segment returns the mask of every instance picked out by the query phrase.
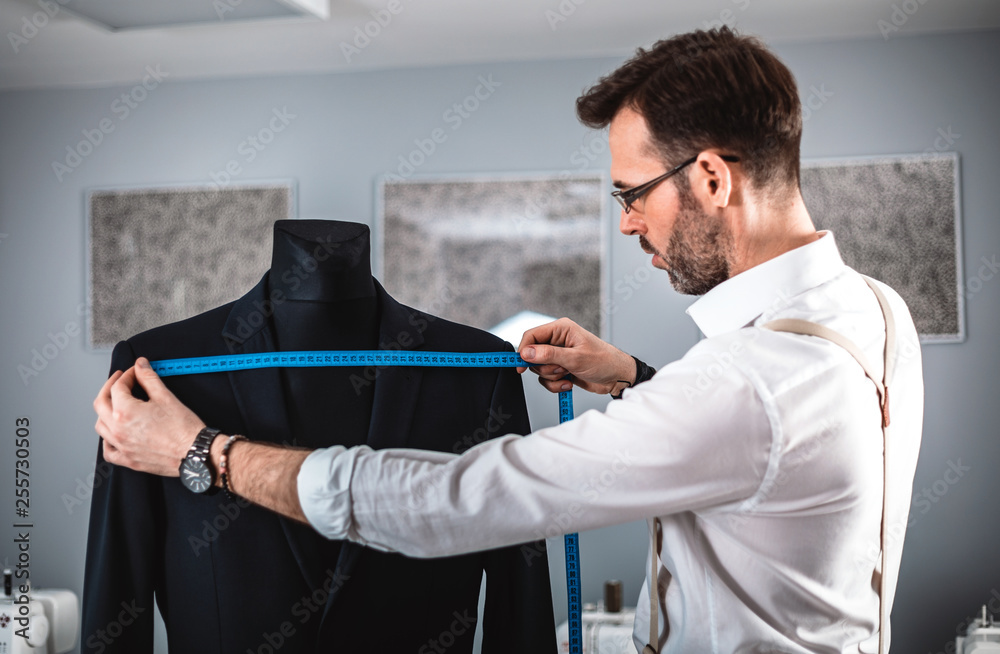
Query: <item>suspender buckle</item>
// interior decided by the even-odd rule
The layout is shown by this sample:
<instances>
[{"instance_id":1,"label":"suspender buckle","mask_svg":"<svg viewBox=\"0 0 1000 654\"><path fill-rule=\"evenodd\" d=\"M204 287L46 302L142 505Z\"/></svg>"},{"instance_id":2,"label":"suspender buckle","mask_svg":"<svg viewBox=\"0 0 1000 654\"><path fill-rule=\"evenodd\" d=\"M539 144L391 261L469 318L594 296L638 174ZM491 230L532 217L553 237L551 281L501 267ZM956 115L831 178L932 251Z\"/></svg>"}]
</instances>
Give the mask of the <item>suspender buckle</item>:
<instances>
[{"instance_id":1,"label":"suspender buckle","mask_svg":"<svg viewBox=\"0 0 1000 654\"><path fill-rule=\"evenodd\" d=\"M889 398L889 390L886 386L883 391L882 418L883 428L889 427L890 423Z\"/></svg>"}]
</instances>

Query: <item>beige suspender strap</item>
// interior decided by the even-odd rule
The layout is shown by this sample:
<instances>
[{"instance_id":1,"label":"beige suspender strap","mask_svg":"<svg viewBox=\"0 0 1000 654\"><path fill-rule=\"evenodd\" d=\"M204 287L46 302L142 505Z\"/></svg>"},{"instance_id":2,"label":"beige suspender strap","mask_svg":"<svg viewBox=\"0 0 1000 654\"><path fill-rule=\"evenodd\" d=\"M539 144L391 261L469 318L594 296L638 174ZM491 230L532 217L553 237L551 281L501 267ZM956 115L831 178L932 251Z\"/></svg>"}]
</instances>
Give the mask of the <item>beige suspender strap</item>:
<instances>
[{"instance_id":1,"label":"beige suspender strap","mask_svg":"<svg viewBox=\"0 0 1000 654\"><path fill-rule=\"evenodd\" d=\"M778 319L763 325L764 328L772 330L820 337L833 342L849 352L854 357L864 370L865 374L875 383L881 406L885 397L885 387L880 378L876 375L873 367L864 354L854 343L839 333L823 325L799 319Z\"/></svg>"},{"instance_id":2,"label":"beige suspender strap","mask_svg":"<svg viewBox=\"0 0 1000 654\"><path fill-rule=\"evenodd\" d=\"M649 639L647 644L644 648L642 654L656 654L659 643L659 627L658 623L659 613L659 601L658 567L657 563L662 537L662 526L659 518L653 518L648 520L651 547L650 554L651 562L650 577L648 587L650 602Z\"/></svg>"},{"instance_id":3,"label":"beige suspender strap","mask_svg":"<svg viewBox=\"0 0 1000 654\"><path fill-rule=\"evenodd\" d=\"M887 496L889 490L888 477L888 440L886 431L890 424L889 387L894 370L895 360L892 356L896 346L896 330L894 318L887 299L870 277L863 276L868 285L876 295L886 323L884 352L882 412L883 450L883 489L881 535L881 572L879 582L879 595L880 605L879 654L886 654L885 638L889 620L885 599L887 593L888 577L887 554L888 545L887 540L888 508L889 504Z\"/></svg>"},{"instance_id":4,"label":"beige suspender strap","mask_svg":"<svg viewBox=\"0 0 1000 654\"><path fill-rule=\"evenodd\" d=\"M885 614L888 572L887 561L887 540L888 502L886 497L889 486L887 482L888 472L888 458L886 430L890 423L889 404L889 387L895 362L891 355L895 350L896 335L894 318L887 300L882 292L870 278L863 276L865 281L877 297L886 325L886 332L883 356L883 375L881 379L875 376L873 368L863 353L854 343L837 332L822 325L798 319L780 319L767 323L762 327L775 331L781 331L820 337L839 345L850 353L858 362L877 388L882 414L883 452L883 491L880 535L881 545L881 567L878 590L879 600L879 654L885 654L885 634L889 616Z\"/></svg>"}]
</instances>

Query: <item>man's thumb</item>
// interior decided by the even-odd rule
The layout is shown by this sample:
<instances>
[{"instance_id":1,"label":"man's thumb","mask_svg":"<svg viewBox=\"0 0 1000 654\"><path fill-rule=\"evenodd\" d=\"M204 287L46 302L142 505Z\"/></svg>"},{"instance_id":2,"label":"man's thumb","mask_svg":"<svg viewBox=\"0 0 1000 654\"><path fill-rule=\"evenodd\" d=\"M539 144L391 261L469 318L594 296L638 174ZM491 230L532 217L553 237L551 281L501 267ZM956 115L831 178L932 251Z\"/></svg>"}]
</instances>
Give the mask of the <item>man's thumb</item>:
<instances>
[{"instance_id":1,"label":"man's thumb","mask_svg":"<svg viewBox=\"0 0 1000 654\"><path fill-rule=\"evenodd\" d=\"M545 345L534 344L524 348L521 353L522 358L529 363L541 364L549 363L549 358L552 354L551 352L552 348Z\"/></svg>"},{"instance_id":2,"label":"man's thumb","mask_svg":"<svg viewBox=\"0 0 1000 654\"><path fill-rule=\"evenodd\" d=\"M144 357L139 357L136 361L135 365L136 371L136 379L145 391L151 396L165 387L160 379L159 375L153 370L148 360Z\"/></svg>"}]
</instances>

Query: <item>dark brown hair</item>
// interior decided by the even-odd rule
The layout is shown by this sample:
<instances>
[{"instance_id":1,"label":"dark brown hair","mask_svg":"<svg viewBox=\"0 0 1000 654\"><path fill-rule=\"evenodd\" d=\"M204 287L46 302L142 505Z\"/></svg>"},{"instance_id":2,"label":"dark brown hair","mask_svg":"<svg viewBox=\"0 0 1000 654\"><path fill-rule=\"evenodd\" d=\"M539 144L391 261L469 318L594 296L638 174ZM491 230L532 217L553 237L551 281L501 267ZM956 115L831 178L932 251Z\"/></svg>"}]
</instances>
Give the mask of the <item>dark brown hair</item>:
<instances>
[{"instance_id":1,"label":"dark brown hair","mask_svg":"<svg viewBox=\"0 0 1000 654\"><path fill-rule=\"evenodd\" d=\"M593 128L605 128L622 108L629 107L644 116L659 154L670 167L707 148L719 148L740 157L745 172L753 187L780 191L799 184L799 151L802 127L801 106L794 77L785 65L756 38L740 35L726 26L708 31L696 31L656 42L650 49L639 48L635 56L584 93L577 101L577 114L582 123Z\"/></svg>"}]
</instances>

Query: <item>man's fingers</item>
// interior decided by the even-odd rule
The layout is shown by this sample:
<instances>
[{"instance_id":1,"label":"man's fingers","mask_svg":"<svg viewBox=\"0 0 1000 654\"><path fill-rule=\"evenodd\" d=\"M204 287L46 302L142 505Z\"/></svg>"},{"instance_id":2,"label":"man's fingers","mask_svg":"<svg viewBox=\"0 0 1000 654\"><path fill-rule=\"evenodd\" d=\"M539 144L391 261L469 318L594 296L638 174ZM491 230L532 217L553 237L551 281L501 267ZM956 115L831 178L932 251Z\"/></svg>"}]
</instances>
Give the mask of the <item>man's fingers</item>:
<instances>
[{"instance_id":1,"label":"man's fingers","mask_svg":"<svg viewBox=\"0 0 1000 654\"><path fill-rule=\"evenodd\" d=\"M135 379L146 392L150 399L155 399L165 394L173 396L159 376L149 365L149 361L144 357L139 357L136 361L134 368L135 374Z\"/></svg>"},{"instance_id":2,"label":"man's fingers","mask_svg":"<svg viewBox=\"0 0 1000 654\"><path fill-rule=\"evenodd\" d=\"M112 445L106 438L103 442L103 458L109 463L117 465L121 465L120 456L122 452Z\"/></svg>"},{"instance_id":3,"label":"man's fingers","mask_svg":"<svg viewBox=\"0 0 1000 654\"><path fill-rule=\"evenodd\" d=\"M111 398L111 389L114 383L122 376L123 372L117 369L105 382L94 401L93 406L98 415L102 417L110 415L112 409Z\"/></svg>"},{"instance_id":4,"label":"man's fingers","mask_svg":"<svg viewBox=\"0 0 1000 654\"><path fill-rule=\"evenodd\" d=\"M554 393L571 390L573 386L572 382L568 379L548 380L540 377L539 382L542 386L551 392Z\"/></svg>"},{"instance_id":5,"label":"man's fingers","mask_svg":"<svg viewBox=\"0 0 1000 654\"><path fill-rule=\"evenodd\" d=\"M557 321L538 326L528 330L523 333L521 341L517 348L518 351L529 345L536 343L548 343L552 341L552 336L554 331L557 327Z\"/></svg>"},{"instance_id":6,"label":"man's fingers","mask_svg":"<svg viewBox=\"0 0 1000 654\"><path fill-rule=\"evenodd\" d=\"M137 401L132 395L132 388L134 387L136 376L134 366L126 370L110 388L110 404L113 411L110 415L112 420L116 419L115 412L120 412L126 407L128 402L133 401Z\"/></svg>"},{"instance_id":7,"label":"man's fingers","mask_svg":"<svg viewBox=\"0 0 1000 654\"><path fill-rule=\"evenodd\" d=\"M522 358L531 363L533 368L538 367L544 364L550 364L551 370L557 367L570 370L573 369L573 362L577 359L577 354L570 348L541 344L534 344L525 347L521 354Z\"/></svg>"},{"instance_id":8,"label":"man's fingers","mask_svg":"<svg viewBox=\"0 0 1000 654\"><path fill-rule=\"evenodd\" d=\"M560 366L552 364L547 365L537 366L532 366L532 371L536 374L543 378L551 380L557 380L567 376L567 371Z\"/></svg>"},{"instance_id":9,"label":"man's fingers","mask_svg":"<svg viewBox=\"0 0 1000 654\"><path fill-rule=\"evenodd\" d=\"M539 354L539 349L549 348L553 345L558 346L564 346L575 324L567 318L562 318L525 331L517 350L525 361L543 363L553 363ZM526 370L522 366L516 369L520 374Z\"/></svg>"}]
</instances>

